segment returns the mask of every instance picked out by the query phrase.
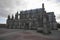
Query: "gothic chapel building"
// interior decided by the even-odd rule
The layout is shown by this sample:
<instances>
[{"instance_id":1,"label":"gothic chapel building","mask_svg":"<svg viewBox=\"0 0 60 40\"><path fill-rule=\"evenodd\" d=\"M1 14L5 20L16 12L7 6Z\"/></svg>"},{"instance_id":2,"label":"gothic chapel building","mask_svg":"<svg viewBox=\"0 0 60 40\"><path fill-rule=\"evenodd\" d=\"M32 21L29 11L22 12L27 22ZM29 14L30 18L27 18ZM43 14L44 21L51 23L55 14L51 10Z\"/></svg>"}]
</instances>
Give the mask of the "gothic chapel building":
<instances>
[{"instance_id":1,"label":"gothic chapel building","mask_svg":"<svg viewBox=\"0 0 60 40\"><path fill-rule=\"evenodd\" d=\"M42 31L43 33L47 33L51 32L52 29L57 29L57 23L55 17L54 12L46 12L44 6L44 2L42 5L42 8L39 8L30 10L20 11L20 13L17 12L15 15L15 18L14 18L13 14L11 19L9 14L8 16L7 23L7 28L9 28L12 29L10 28L17 29L15 28L22 29L26 29L31 30L32 29L38 31ZM19 15L19 19L18 17Z\"/></svg>"}]
</instances>

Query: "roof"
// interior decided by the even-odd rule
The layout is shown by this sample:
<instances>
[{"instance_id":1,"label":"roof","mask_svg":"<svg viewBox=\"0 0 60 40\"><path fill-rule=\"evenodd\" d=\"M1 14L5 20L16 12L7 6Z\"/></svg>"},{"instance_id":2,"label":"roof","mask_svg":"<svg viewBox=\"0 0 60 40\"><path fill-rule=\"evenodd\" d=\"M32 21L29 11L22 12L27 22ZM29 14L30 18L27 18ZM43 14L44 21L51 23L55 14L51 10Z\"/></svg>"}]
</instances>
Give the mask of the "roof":
<instances>
[{"instance_id":1,"label":"roof","mask_svg":"<svg viewBox=\"0 0 60 40\"><path fill-rule=\"evenodd\" d=\"M32 13L41 12L42 10L42 8L36 8L38 9L27 10L23 11L21 11L19 12L23 14L28 13Z\"/></svg>"}]
</instances>

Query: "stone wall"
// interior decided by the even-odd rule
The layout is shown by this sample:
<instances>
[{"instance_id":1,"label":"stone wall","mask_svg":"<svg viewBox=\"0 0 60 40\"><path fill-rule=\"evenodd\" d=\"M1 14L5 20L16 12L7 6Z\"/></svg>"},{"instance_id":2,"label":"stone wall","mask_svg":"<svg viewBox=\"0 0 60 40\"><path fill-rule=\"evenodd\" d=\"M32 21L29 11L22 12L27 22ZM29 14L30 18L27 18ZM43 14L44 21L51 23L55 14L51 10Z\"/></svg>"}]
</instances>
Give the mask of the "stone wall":
<instances>
[{"instance_id":1,"label":"stone wall","mask_svg":"<svg viewBox=\"0 0 60 40\"><path fill-rule=\"evenodd\" d=\"M0 28L6 28L7 25L5 24L0 24Z\"/></svg>"}]
</instances>

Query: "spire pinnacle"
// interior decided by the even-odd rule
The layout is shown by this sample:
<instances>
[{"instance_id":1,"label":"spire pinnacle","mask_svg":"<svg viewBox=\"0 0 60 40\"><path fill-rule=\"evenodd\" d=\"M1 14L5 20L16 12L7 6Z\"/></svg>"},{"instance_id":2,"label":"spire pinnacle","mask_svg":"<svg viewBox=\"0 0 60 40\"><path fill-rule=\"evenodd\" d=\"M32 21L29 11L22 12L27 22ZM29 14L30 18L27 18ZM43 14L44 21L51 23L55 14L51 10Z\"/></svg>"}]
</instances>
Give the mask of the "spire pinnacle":
<instances>
[{"instance_id":1,"label":"spire pinnacle","mask_svg":"<svg viewBox=\"0 0 60 40\"><path fill-rule=\"evenodd\" d=\"M8 15L8 20L10 20L10 15Z\"/></svg>"},{"instance_id":2,"label":"spire pinnacle","mask_svg":"<svg viewBox=\"0 0 60 40\"><path fill-rule=\"evenodd\" d=\"M44 3L42 3L42 8L44 8Z\"/></svg>"},{"instance_id":3,"label":"spire pinnacle","mask_svg":"<svg viewBox=\"0 0 60 40\"><path fill-rule=\"evenodd\" d=\"M12 14L12 19L13 21L14 17Z\"/></svg>"},{"instance_id":4,"label":"spire pinnacle","mask_svg":"<svg viewBox=\"0 0 60 40\"><path fill-rule=\"evenodd\" d=\"M44 3L42 3L42 9L45 10L44 5Z\"/></svg>"}]
</instances>

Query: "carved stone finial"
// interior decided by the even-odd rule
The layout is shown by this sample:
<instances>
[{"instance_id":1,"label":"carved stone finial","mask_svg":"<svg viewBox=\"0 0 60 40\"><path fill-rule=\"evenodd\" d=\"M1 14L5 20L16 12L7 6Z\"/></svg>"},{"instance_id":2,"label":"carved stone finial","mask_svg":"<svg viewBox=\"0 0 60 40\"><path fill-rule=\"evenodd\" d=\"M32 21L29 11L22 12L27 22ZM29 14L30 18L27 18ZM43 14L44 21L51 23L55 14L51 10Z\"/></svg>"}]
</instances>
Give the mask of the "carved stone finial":
<instances>
[{"instance_id":1,"label":"carved stone finial","mask_svg":"<svg viewBox=\"0 0 60 40\"><path fill-rule=\"evenodd\" d=\"M14 17L12 14L12 19L13 21Z\"/></svg>"},{"instance_id":2,"label":"carved stone finial","mask_svg":"<svg viewBox=\"0 0 60 40\"><path fill-rule=\"evenodd\" d=\"M10 20L10 15L8 15L8 20Z\"/></svg>"},{"instance_id":3,"label":"carved stone finial","mask_svg":"<svg viewBox=\"0 0 60 40\"><path fill-rule=\"evenodd\" d=\"M15 19L18 20L18 11L15 15Z\"/></svg>"},{"instance_id":4,"label":"carved stone finial","mask_svg":"<svg viewBox=\"0 0 60 40\"><path fill-rule=\"evenodd\" d=\"M18 10L16 14L18 15Z\"/></svg>"}]
</instances>

